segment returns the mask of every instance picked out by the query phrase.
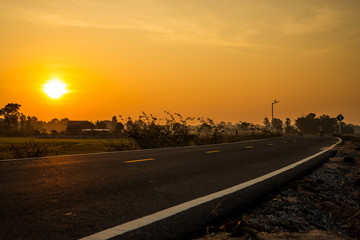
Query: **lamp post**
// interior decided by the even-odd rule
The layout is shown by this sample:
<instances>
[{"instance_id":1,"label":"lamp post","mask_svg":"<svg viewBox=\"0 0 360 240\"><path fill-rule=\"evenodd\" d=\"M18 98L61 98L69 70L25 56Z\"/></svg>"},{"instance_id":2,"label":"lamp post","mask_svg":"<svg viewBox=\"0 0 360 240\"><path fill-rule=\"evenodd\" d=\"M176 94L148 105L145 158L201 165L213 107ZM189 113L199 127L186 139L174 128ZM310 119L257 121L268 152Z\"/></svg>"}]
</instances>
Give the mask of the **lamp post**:
<instances>
[{"instance_id":1,"label":"lamp post","mask_svg":"<svg viewBox=\"0 0 360 240\"><path fill-rule=\"evenodd\" d=\"M273 103L272 104L272 118L271 125L273 121L273 105L277 103L278 103L280 102L275 99Z\"/></svg>"}]
</instances>

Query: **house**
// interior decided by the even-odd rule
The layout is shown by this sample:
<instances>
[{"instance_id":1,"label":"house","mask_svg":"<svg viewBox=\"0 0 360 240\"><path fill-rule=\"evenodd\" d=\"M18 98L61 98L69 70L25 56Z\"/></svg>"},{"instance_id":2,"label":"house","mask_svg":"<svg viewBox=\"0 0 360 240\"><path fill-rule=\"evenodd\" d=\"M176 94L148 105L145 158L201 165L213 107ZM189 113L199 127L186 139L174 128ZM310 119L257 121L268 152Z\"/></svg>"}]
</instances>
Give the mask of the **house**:
<instances>
[{"instance_id":1,"label":"house","mask_svg":"<svg viewBox=\"0 0 360 240\"><path fill-rule=\"evenodd\" d=\"M66 133L67 132L69 134L81 134L83 129L92 129L94 128L94 124L88 121L69 121L67 125Z\"/></svg>"}]
</instances>

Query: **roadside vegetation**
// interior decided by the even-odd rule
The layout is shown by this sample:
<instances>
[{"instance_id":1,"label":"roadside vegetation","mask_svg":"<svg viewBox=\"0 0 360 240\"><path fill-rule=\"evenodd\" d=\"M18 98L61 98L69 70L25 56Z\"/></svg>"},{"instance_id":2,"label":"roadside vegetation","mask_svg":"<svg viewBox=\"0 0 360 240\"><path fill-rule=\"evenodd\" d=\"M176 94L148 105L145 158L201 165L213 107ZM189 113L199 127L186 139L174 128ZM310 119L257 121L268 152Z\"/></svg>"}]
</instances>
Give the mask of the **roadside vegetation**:
<instances>
[{"instance_id":1,"label":"roadside vegetation","mask_svg":"<svg viewBox=\"0 0 360 240\"><path fill-rule=\"evenodd\" d=\"M124 149L116 149L116 146L130 146L129 139L102 139L80 138L76 139L64 138L65 139L60 138L56 139L52 138L42 138L12 137L0 137L0 159L20 158L24 157L28 158L32 157L51 156L74 154L90 153L111 151L118 150L126 150Z\"/></svg>"},{"instance_id":2,"label":"roadside vegetation","mask_svg":"<svg viewBox=\"0 0 360 240\"><path fill-rule=\"evenodd\" d=\"M287 117L285 122L275 117L271 122L266 116L262 125L256 125L252 123L240 121L236 124L223 122L218 123L209 118L185 117L178 113L165 112L165 117L159 118L151 114L142 113L137 119L113 116L112 120L106 121L71 121L66 118L59 120L55 118L48 122L40 121L34 116L26 116L20 112L20 104L10 103L0 109L0 159L13 158L23 158L81 153L157 148L186 146L221 143L275 137L283 135L306 134L332 135L336 133L338 126L337 119L326 115L322 115L318 117L312 113L295 119L295 125L291 125L291 120ZM342 127L344 135L354 133L353 125L343 123Z\"/></svg>"}]
</instances>

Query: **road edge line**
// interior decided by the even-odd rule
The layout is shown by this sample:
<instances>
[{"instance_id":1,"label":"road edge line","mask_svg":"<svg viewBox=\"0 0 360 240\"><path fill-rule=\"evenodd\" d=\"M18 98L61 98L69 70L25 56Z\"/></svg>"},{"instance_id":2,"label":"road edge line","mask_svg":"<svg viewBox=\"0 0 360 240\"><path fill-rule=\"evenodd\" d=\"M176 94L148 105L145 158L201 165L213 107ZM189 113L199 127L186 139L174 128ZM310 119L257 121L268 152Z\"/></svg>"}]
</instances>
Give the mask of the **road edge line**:
<instances>
[{"instance_id":1,"label":"road edge line","mask_svg":"<svg viewBox=\"0 0 360 240\"><path fill-rule=\"evenodd\" d=\"M327 148L317 153L296 162L287 166L264 175L248 181L223 190L177 205L140 218L134 220L99 232L79 239L80 240L104 240L109 239L140 228L162 220L200 205L236 192L271 178L285 172L313 159L314 158L321 155L330 150L343 141L338 137L338 142Z\"/></svg>"}]
</instances>

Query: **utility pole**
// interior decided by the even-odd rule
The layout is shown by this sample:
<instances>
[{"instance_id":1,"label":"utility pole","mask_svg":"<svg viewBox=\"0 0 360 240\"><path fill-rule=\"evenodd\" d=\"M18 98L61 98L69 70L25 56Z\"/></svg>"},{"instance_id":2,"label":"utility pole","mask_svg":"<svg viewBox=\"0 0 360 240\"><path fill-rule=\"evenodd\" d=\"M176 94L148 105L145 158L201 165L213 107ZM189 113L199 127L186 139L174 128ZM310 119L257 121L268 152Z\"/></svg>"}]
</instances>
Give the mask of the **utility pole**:
<instances>
[{"instance_id":1,"label":"utility pole","mask_svg":"<svg viewBox=\"0 0 360 240\"><path fill-rule=\"evenodd\" d=\"M273 103L272 104L272 118L271 125L273 121L273 105L277 103L278 103L280 102L275 99Z\"/></svg>"}]
</instances>

